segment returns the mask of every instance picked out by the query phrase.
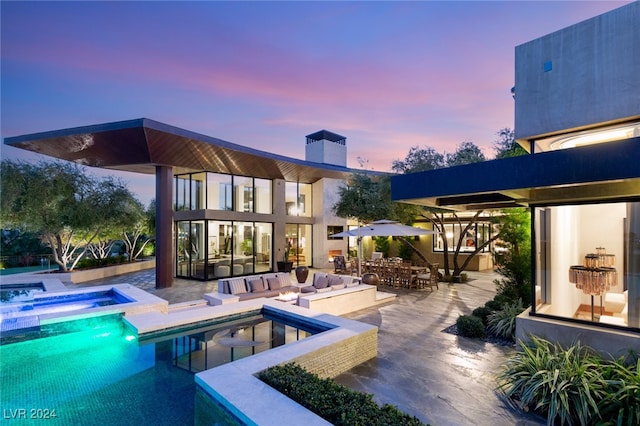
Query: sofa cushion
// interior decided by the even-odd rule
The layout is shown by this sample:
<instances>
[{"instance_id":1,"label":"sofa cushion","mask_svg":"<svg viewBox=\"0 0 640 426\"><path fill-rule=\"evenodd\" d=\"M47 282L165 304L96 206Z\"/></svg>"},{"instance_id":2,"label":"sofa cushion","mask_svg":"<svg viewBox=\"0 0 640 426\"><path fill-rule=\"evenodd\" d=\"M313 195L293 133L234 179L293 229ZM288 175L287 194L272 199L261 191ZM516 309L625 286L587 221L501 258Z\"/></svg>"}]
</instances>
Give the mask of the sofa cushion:
<instances>
[{"instance_id":1,"label":"sofa cushion","mask_svg":"<svg viewBox=\"0 0 640 426\"><path fill-rule=\"evenodd\" d=\"M265 288L263 280L261 277L257 277L259 278L252 279L248 281L248 285L251 292L260 292L265 290Z\"/></svg>"},{"instance_id":2,"label":"sofa cushion","mask_svg":"<svg viewBox=\"0 0 640 426\"><path fill-rule=\"evenodd\" d=\"M246 293L247 291L245 280L241 278L234 278L236 279L232 279L228 280L229 289L231 294L239 294Z\"/></svg>"},{"instance_id":3,"label":"sofa cushion","mask_svg":"<svg viewBox=\"0 0 640 426\"><path fill-rule=\"evenodd\" d=\"M277 276L280 281L280 287L287 287L291 286L291 280L289 274L281 273L277 275Z\"/></svg>"},{"instance_id":4,"label":"sofa cushion","mask_svg":"<svg viewBox=\"0 0 640 426\"><path fill-rule=\"evenodd\" d=\"M329 281L326 275L322 275L320 276L314 277L314 282L313 286L319 289L327 288L329 285Z\"/></svg>"},{"instance_id":5,"label":"sofa cushion","mask_svg":"<svg viewBox=\"0 0 640 426\"><path fill-rule=\"evenodd\" d=\"M320 293L329 292L333 290L332 287L324 287L322 288L317 288L317 293Z\"/></svg>"},{"instance_id":6,"label":"sofa cushion","mask_svg":"<svg viewBox=\"0 0 640 426\"><path fill-rule=\"evenodd\" d=\"M270 290L277 290L281 288L282 287L279 278L275 277L273 277L267 279L267 283L269 287Z\"/></svg>"},{"instance_id":7,"label":"sofa cushion","mask_svg":"<svg viewBox=\"0 0 640 426\"><path fill-rule=\"evenodd\" d=\"M329 275L328 278L328 285L332 287L338 285L343 284L343 281L341 277L336 275Z\"/></svg>"},{"instance_id":8,"label":"sofa cushion","mask_svg":"<svg viewBox=\"0 0 640 426\"><path fill-rule=\"evenodd\" d=\"M343 283L339 283L341 284L337 284L331 285L331 289L334 290L342 289L345 288L345 284Z\"/></svg>"},{"instance_id":9,"label":"sofa cushion","mask_svg":"<svg viewBox=\"0 0 640 426\"><path fill-rule=\"evenodd\" d=\"M299 290L303 293L316 293L317 291L317 289L313 286L306 286L304 287L303 287Z\"/></svg>"}]
</instances>

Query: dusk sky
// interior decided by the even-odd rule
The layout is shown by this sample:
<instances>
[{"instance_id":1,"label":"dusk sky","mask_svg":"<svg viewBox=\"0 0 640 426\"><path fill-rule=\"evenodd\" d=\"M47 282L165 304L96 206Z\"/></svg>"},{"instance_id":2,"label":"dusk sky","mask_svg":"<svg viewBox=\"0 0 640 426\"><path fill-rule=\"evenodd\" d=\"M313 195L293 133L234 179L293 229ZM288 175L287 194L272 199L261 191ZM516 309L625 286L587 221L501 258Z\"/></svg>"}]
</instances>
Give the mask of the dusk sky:
<instances>
[{"instance_id":1,"label":"dusk sky","mask_svg":"<svg viewBox=\"0 0 640 426\"><path fill-rule=\"evenodd\" d=\"M347 136L348 166L358 168L358 157L368 160L367 168L389 172L393 159L403 159L412 146L431 146L439 152L453 152L462 141L473 141L491 158L497 130L513 126L514 104L510 91L514 83L514 47L520 44L616 8L631 1L538 1L304 2L1 2L1 134L5 137L144 117L246 146L296 158L304 158L305 136L323 128ZM153 178L119 174L145 204L153 197ZM2 158L27 158L23 151L2 145Z\"/></svg>"}]
</instances>

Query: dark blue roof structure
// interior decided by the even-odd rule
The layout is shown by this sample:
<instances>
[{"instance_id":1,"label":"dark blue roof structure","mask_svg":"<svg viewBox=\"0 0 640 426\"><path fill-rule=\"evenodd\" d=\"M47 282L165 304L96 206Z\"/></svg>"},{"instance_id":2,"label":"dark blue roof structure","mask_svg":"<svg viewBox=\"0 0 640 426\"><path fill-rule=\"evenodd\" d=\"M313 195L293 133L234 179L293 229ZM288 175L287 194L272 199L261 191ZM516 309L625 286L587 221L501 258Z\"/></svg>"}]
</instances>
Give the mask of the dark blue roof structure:
<instances>
[{"instance_id":1,"label":"dark blue roof structure","mask_svg":"<svg viewBox=\"0 0 640 426\"><path fill-rule=\"evenodd\" d=\"M476 210L492 208L589 202L595 200L607 200L640 198L640 137L624 140L540 153L410 174L392 176L391 181L393 200L434 207L449 208L455 210Z\"/></svg>"}]
</instances>

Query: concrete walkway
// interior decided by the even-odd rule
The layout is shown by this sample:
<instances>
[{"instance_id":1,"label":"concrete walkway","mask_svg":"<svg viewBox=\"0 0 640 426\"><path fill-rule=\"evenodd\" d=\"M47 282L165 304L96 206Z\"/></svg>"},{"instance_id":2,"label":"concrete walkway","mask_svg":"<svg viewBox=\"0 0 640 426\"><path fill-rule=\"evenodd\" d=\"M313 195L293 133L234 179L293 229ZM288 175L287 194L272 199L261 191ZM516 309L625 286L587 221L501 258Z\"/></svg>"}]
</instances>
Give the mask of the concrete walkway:
<instances>
[{"instance_id":1,"label":"concrete walkway","mask_svg":"<svg viewBox=\"0 0 640 426\"><path fill-rule=\"evenodd\" d=\"M495 295L493 280L500 277L493 273L468 272L471 282L460 284L441 283L436 291L380 288L385 291L394 292L398 296L394 302L355 312L344 316L380 327L378 357L359 366L337 377L336 381L356 390L372 394L377 402L391 404L433 426L490 425L494 426L529 425L544 425L544 419L512 409L495 392L495 376L506 358L515 349L458 336L442 331L454 324L459 315L469 314ZM170 289L154 289L155 271L150 270L78 285L66 283L68 287L76 288L98 284L129 283L174 303L200 299L204 293L217 291L217 282L204 282L176 279ZM314 273L313 269L309 275L309 281Z\"/></svg>"}]
</instances>

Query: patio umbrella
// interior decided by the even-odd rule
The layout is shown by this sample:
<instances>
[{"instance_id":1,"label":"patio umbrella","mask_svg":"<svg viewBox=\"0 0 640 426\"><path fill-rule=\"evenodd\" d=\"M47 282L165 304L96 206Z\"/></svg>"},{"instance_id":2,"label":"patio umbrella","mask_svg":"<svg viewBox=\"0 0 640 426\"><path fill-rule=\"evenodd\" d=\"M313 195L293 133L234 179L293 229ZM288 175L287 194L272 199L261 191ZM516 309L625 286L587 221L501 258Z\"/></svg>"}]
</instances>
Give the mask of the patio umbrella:
<instances>
[{"instance_id":1,"label":"patio umbrella","mask_svg":"<svg viewBox=\"0 0 640 426\"><path fill-rule=\"evenodd\" d=\"M358 237L358 258L361 258L361 238L365 236L409 236L432 235L437 233L436 231L428 230L401 224L399 222L390 220L384 219L372 222L364 226L353 229L332 235L334 237ZM360 262L358 262L358 275L361 276L360 266Z\"/></svg>"}]
</instances>

